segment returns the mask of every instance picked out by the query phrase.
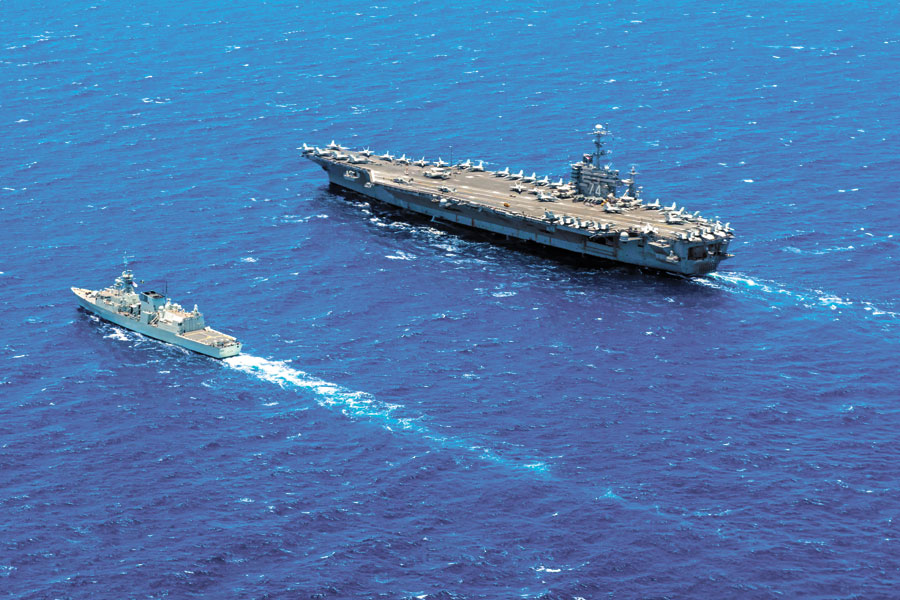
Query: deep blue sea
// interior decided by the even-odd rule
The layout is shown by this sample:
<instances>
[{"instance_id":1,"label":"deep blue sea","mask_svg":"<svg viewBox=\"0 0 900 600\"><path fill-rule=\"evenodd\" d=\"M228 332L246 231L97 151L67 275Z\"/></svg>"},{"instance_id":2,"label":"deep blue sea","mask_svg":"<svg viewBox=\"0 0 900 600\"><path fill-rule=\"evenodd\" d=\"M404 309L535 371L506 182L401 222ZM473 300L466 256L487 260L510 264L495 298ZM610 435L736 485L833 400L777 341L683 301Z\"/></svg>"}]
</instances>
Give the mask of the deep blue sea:
<instances>
[{"instance_id":1,"label":"deep blue sea","mask_svg":"<svg viewBox=\"0 0 900 600\"><path fill-rule=\"evenodd\" d=\"M896 1L680 2L247 2L1 2L0 11L0 598L214 598L291 599L900 598L900 11ZM616 168L637 167L645 195L730 222L737 236L719 273L695 281L612 264L597 268L453 230L330 189L322 170L300 157L297 146L330 142L434 158L484 159L487 166L568 177L569 165L590 149L593 124L608 124ZM164 288L186 307L198 303L211 325L244 341L244 355L220 362L122 330L79 310L69 286L102 288L120 273L125 252L143 289Z\"/></svg>"}]
</instances>

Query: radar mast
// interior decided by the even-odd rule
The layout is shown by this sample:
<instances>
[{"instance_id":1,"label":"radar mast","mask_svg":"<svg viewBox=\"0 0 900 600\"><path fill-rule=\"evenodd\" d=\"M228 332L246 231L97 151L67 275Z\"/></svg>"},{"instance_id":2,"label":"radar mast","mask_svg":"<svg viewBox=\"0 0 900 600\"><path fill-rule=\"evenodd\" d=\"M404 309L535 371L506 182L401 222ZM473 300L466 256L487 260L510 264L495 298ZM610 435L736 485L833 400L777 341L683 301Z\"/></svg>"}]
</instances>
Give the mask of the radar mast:
<instances>
[{"instance_id":1,"label":"radar mast","mask_svg":"<svg viewBox=\"0 0 900 600\"><path fill-rule=\"evenodd\" d=\"M609 135L609 131L601 124L596 124L592 133L595 137L594 144L596 148L595 155L595 165L599 168L601 165L601 157L606 156L609 152L602 147L604 143L603 138Z\"/></svg>"}]
</instances>

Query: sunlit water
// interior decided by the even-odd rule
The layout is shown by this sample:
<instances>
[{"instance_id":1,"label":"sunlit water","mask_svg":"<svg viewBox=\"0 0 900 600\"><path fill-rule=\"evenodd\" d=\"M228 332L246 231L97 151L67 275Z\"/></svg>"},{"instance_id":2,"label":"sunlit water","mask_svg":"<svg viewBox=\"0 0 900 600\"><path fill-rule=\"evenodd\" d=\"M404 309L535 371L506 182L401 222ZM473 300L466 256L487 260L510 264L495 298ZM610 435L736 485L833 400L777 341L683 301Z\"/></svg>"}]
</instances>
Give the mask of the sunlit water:
<instances>
[{"instance_id":1,"label":"sunlit water","mask_svg":"<svg viewBox=\"0 0 900 600\"><path fill-rule=\"evenodd\" d=\"M445 3L157 4L137 6L4 4L0 24L0 243L0 595L27 598L566 598L894 597L898 583L897 353L900 348L897 64L900 24L894 4L788 2L764 7L679 3L586 5ZM338 143L431 158L467 158L558 178L591 146L587 132L599 121L614 131L612 162L622 170L636 164L645 195L721 218L735 227L734 257L708 278L689 280L616 265L597 268L447 229L327 188L323 171L297 155L300 143ZM246 354L219 362L118 329L77 309L69 287L109 285L126 251L143 288L166 289L186 307L198 303L212 326L241 338Z\"/></svg>"}]
</instances>

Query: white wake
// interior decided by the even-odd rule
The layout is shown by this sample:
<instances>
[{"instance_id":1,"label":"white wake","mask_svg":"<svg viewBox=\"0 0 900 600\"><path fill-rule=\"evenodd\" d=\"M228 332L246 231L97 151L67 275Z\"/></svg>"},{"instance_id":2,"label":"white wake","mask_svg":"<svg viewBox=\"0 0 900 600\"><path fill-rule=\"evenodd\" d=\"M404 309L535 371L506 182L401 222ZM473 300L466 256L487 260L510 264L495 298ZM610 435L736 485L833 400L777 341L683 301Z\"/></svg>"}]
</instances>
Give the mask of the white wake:
<instances>
[{"instance_id":1,"label":"white wake","mask_svg":"<svg viewBox=\"0 0 900 600\"><path fill-rule=\"evenodd\" d=\"M752 278L744 274L731 272L714 272L707 277L692 280L704 286L768 298L782 304L803 306L806 308L854 313L865 318L886 322L900 322L900 313L879 307L865 300L846 298L820 290L791 290L773 281Z\"/></svg>"},{"instance_id":2,"label":"white wake","mask_svg":"<svg viewBox=\"0 0 900 600\"><path fill-rule=\"evenodd\" d=\"M365 392L350 390L339 385L322 380L292 367L284 361L274 361L250 355L242 354L223 360L229 367L249 374L261 380L276 384L285 389L300 389L309 391L320 406L339 411L351 420L374 422L391 432L404 431L418 435L437 447L463 450L480 459L512 467L538 471L547 470L544 462L527 458L522 459L505 456L490 448L459 437L442 435L421 423L425 416L404 417L397 414L405 408L401 405L384 402Z\"/></svg>"}]
</instances>

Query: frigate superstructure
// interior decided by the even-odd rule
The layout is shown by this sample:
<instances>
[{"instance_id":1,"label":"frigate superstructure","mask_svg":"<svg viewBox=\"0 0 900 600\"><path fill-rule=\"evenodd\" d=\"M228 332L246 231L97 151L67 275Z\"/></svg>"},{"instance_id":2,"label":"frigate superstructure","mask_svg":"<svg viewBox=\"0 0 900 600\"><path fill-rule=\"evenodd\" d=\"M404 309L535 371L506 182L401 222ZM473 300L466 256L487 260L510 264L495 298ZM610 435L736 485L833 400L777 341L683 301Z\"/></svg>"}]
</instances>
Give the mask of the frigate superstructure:
<instances>
[{"instance_id":1,"label":"frigate superstructure","mask_svg":"<svg viewBox=\"0 0 900 600\"><path fill-rule=\"evenodd\" d=\"M604 138L608 131L598 124L592 132L596 149L592 154L583 154L580 161L571 165L569 182L526 174L524 170L487 170L482 162L465 161L450 165L440 157L437 161L415 160L386 153L378 155L368 149L353 152L333 141L323 148L302 144L302 155L327 171L330 183L392 205L436 219L572 252L581 256L621 262L692 276L715 271L720 261L729 257L728 246L734 235L731 224L705 218L680 206L643 201L642 188L634 183L638 174L633 167L625 178L604 162Z\"/></svg>"},{"instance_id":2,"label":"frigate superstructure","mask_svg":"<svg viewBox=\"0 0 900 600\"><path fill-rule=\"evenodd\" d=\"M192 311L188 311L162 294L154 291L138 292L132 271L126 267L112 286L101 290L92 290L72 287L80 305L87 310L108 321L147 336L216 358L224 358L237 355L241 349L241 344L235 338L207 327L203 315L195 305Z\"/></svg>"}]
</instances>

